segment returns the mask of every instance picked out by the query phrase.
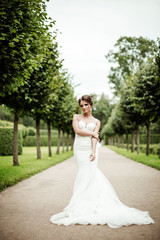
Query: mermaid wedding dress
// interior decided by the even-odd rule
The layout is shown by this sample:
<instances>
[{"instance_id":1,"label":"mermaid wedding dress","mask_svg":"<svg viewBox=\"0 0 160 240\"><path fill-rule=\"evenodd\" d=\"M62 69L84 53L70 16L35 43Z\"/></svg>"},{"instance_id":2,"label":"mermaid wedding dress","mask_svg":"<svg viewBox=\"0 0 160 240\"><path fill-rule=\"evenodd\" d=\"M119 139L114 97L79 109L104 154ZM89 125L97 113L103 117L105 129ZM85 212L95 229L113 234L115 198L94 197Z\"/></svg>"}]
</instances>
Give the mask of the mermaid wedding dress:
<instances>
[{"instance_id":1,"label":"mermaid wedding dress","mask_svg":"<svg viewBox=\"0 0 160 240\"><path fill-rule=\"evenodd\" d=\"M102 224L100 225L108 224L109 227L114 228L118 228L122 226L126 226L134 224L140 225L154 223L153 219L149 215L148 211L141 211L137 209L129 207L122 203L119 199L117 195L112 186L108 180L97 167L97 156L94 161L90 161L89 157L92 152L91 137L89 136L80 136L76 134L75 138L74 147L74 154L75 158L78 168L78 172L75 181L73 191L73 195L70 201L68 206L61 212L50 217L50 221L55 224L67 226L73 224L89 224L93 225ZM87 130L94 131L96 124L92 122L86 125L81 119L79 122L79 128L86 128ZM97 152L98 148L96 151L96 156L98 155Z\"/></svg>"}]
</instances>

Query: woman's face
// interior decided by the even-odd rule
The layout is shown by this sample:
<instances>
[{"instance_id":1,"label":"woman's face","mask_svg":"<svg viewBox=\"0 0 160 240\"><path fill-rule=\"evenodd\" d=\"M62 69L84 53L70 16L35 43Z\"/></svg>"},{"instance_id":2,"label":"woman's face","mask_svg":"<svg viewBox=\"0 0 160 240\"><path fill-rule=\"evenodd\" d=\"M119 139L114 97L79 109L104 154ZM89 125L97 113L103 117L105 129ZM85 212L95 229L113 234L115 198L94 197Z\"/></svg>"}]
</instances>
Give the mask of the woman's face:
<instances>
[{"instance_id":1,"label":"woman's face","mask_svg":"<svg viewBox=\"0 0 160 240\"><path fill-rule=\"evenodd\" d=\"M87 113L91 111L91 105L87 102L83 100L81 100L80 104L81 110L82 108L83 113Z\"/></svg>"}]
</instances>

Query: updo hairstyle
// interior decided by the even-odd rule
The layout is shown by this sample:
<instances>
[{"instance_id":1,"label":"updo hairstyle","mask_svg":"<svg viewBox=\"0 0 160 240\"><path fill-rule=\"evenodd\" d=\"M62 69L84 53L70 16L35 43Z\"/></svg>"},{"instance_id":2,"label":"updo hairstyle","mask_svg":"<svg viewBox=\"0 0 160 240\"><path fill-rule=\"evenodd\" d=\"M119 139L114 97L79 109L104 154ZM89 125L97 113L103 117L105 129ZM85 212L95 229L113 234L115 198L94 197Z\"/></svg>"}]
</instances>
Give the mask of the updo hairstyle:
<instances>
[{"instance_id":1,"label":"updo hairstyle","mask_svg":"<svg viewBox=\"0 0 160 240\"><path fill-rule=\"evenodd\" d=\"M93 100L92 96L88 95L84 95L78 100L79 106L81 101L85 101L91 105L92 107L93 105Z\"/></svg>"}]
</instances>

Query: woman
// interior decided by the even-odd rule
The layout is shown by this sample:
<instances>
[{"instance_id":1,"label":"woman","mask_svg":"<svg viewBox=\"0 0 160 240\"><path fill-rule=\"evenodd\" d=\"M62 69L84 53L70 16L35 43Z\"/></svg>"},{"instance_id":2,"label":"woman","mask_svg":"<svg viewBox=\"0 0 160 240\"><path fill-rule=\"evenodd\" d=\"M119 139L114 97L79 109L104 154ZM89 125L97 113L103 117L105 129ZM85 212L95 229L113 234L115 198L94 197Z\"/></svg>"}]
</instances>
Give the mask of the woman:
<instances>
[{"instance_id":1,"label":"woman","mask_svg":"<svg viewBox=\"0 0 160 240\"><path fill-rule=\"evenodd\" d=\"M121 203L111 184L107 179L97 167L97 158L98 152L97 142L99 138L100 121L96 119L92 116L92 110L93 102L92 97L88 95L83 95L79 100L79 105L84 113L80 115L76 114L73 117L73 128L75 132L74 153L75 159L78 167L78 171L75 182L73 191L73 195L68 206L62 212L52 216L50 220L52 223L60 225L81 224L90 224L94 225L99 224L108 224L109 227L116 228L123 226L126 226L134 224L139 224L137 225L154 223L147 212L143 212L137 209L129 207Z\"/></svg>"}]
</instances>

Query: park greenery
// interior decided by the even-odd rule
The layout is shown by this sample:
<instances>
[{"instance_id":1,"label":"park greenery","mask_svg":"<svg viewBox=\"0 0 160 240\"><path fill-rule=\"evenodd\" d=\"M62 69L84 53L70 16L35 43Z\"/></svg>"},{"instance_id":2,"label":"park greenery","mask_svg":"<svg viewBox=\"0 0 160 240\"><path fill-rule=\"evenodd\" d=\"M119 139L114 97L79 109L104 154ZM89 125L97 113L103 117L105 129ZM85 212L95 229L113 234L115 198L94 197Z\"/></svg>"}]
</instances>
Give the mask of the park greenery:
<instances>
[{"instance_id":1,"label":"park greenery","mask_svg":"<svg viewBox=\"0 0 160 240\"><path fill-rule=\"evenodd\" d=\"M72 76L63 65L63 61L60 57L55 21L47 16L45 0L34 0L36 1L1 0L0 5L0 29L1 33L0 40L0 131L0 155L7 155L2 157L0 167L3 168L1 182L2 180L1 190L21 180L71 156L73 152L74 133L72 127L72 117L74 113L80 113L76 97L74 91L75 86L72 81ZM137 160L143 157L143 163L150 162L148 154L160 155L160 40L156 41L141 37L132 37L124 36L119 38L115 44L113 49L108 52L105 57L110 65L110 71L108 77L110 85L115 97L111 100L104 93L99 96L95 93L91 94L94 100L94 105L92 110L93 116L101 121L101 129L100 138L107 144L116 146L110 146L114 150L117 145L119 153L125 152L126 156ZM18 166L20 167L11 169L11 155L13 155L13 166ZM10 172L13 179L7 180ZM150 155L157 162L157 156ZM144 161L144 150L147 157ZM134 150L139 154L135 157ZM37 154L37 159L33 156ZM131 156L130 150L134 155Z\"/></svg>"},{"instance_id":2,"label":"park greenery","mask_svg":"<svg viewBox=\"0 0 160 240\"><path fill-rule=\"evenodd\" d=\"M141 37L137 38L133 37L122 37L115 43L115 50L111 50L106 56L109 62L113 64L109 74L109 79L115 94L119 100L114 108L108 121L102 129L102 133L103 137L109 138L109 144L116 144L120 147L120 139L122 139L122 145L124 140L123 135L126 135L127 149L129 148L128 134L131 134L131 142L132 146L130 150L134 151L135 139L135 131L136 135L137 153L140 153L140 127L146 126L146 155L149 155L150 151L150 133L151 123L159 122L160 114L160 41L157 39L157 43L152 40L145 39ZM160 144L160 136L156 143ZM159 147L159 155L160 153L160 146Z\"/></svg>"},{"instance_id":3,"label":"park greenery","mask_svg":"<svg viewBox=\"0 0 160 240\"><path fill-rule=\"evenodd\" d=\"M0 65L2 66L0 72L1 77L0 86L0 104L4 105L11 109L14 116L13 152L13 166L19 166L18 155L18 122L20 117L25 116L29 116L35 119L36 124L37 146L37 158L41 159L40 138L40 119L43 119L48 125L49 150L49 154L51 157L50 130L50 124L56 125L60 132L62 127L67 129L73 114L76 110L77 104L75 97L70 75L68 74L67 70L63 69L63 62L59 56L58 44L56 39L57 35L56 31L52 32L49 31L50 28L54 28L55 22L48 17L46 11L46 4L44 0L28 1L6 1L2 0L0 4L1 10L0 31L1 29L0 46ZM70 109L68 104L71 100Z\"/></svg>"},{"instance_id":4,"label":"park greenery","mask_svg":"<svg viewBox=\"0 0 160 240\"><path fill-rule=\"evenodd\" d=\"M13 161L11 156L3 156L1 157L0 166L0 192L6 188L12 186L20 181L21 181L31 176L59 163L69 158L73 155L73 151L69 149L68 153L67 151L58 155L56 153L56 147L52 147L52 157L48 157L48 147L42 147L42 159L38 159L34 156L36 156L36 148L34 147L23 147L23 155L19 156L19 160L20 164L19 167L13 167Z\"/></svg>"},{"instance_id":5,"label":"park greenery","mask_svg":"<svg viewBox=\"0 0 160 240\"><path fill-rule=\"evenodd\" d=\"M142 163L146 165L157 169L160 170L160 160L158 156L159 155L151 154L147 156L146 155L146 154L142 152L138 154L135 152L128 151L127 149L123 148L117 148L116 146L112 146L110 145L107 147L119 154L124 156L137 162Z\"/></svg>"}]
</instances>

